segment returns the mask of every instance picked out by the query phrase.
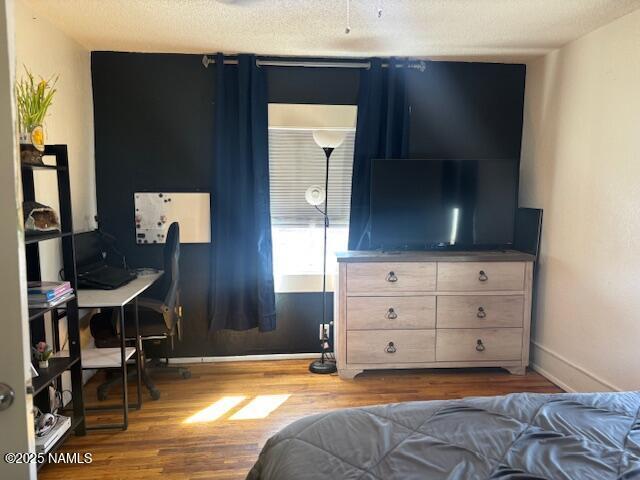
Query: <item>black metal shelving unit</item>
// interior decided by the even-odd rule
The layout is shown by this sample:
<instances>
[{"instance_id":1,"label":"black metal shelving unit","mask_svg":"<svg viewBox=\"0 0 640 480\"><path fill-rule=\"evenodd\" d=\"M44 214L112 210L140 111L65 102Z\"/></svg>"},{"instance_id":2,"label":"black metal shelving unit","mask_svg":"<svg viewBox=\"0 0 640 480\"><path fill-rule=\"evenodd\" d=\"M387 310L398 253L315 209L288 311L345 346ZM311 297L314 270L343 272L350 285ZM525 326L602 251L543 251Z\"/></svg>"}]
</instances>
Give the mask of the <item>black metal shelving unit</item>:
<instances>
[{"instance_id":1,"label":"black metal shelving unit","mask_svg":"<svg viewBox=\"0 0 640 480\"><path fill-rule=\"evenodd\" d=\"M45 339L45 314L51 313L54 352L61 351L58 324L60 319L67 318L68 356L52 357L49 361L49 367L45 369L36 368L39 375L33 379L34 404L44 411L49 411L48 386L53 384L62 392L61 376L66 371L70 371L72 391L71 407L63 413L68 416L71 411L71 427L48 452L53 452L64 443L72 431L77 435L86 435L86 430L82 378L79 316L77 298L73 296L54 307L29 309L30 333L31 346ZM23 196L25 201L36 201L34 170L48 170L56 172L59 204L61 231L57 232L25 236L26 263L28 280L33 281L43 280L41 276L39 246L40 242L57 239L61 240L63 263L64 279L70 282L75 292L77 287L70 187L68 164L68 153L66 145L46 145L44 154L45 158L55 157L55 164L40 166L22 165L22 176Z\"/></svg>"}]
</instances>

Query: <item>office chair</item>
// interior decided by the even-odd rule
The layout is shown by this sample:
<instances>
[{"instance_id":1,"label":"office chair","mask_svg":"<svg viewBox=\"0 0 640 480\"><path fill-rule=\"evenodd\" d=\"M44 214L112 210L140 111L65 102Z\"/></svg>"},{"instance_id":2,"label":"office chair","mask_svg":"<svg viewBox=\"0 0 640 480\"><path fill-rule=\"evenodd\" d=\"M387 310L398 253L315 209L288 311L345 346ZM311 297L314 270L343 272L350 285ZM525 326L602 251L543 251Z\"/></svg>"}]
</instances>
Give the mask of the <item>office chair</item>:
<instances>
[{"instance_id":1,"label":"office chair","mask_svg":"<svg viewBox=\"0 0 640 480\"><path fill-rule=\"evenodd\" d=\"M180 253L179 230L179 225L176 221L169 226L164 249L164 275L143 296L138 299L139 313L139 325L142 342L164 343L166 363L157 360L146 363L142 371L142 381L150 392L152 399L156 400L160 398L160 392L155 386L149 375L150 370L176 371L185 379L190 378L191 374L190 369L183 367L169 367L168 362L168 350L169 344L173 350L175 336L181 337L182 307L180 303L179 274L179 259ZM99 401L107 398L109 388L120 381L119 376L114 376L98 387L97 393ZM135 345L135 324L128 320L125 325L125 335L127 341ZM118 313L116 308L113 313L116 321ZM136 370L132 368L131 376L135 376Z\"/></svg>"}]
</instances>

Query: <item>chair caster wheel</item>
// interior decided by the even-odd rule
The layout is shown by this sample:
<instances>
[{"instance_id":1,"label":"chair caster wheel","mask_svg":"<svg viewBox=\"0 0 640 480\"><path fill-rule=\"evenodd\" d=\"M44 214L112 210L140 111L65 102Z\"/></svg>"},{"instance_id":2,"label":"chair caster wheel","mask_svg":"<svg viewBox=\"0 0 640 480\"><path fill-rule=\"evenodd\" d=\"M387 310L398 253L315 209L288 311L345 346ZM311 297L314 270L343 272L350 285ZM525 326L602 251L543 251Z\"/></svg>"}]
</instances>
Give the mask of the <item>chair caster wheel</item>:
<instances>
[{"instance_id":1,"label":"chair caster wheel","mask_svg":"<svg viewBox=\"0 0 640 480\"><path fill-rule=\"evenodd\" d=\"M155 401L160 399L161 393L159 390L155 389L151 390L150 391L151 399Z\"/></svg>"},{"instance_id":2,"label":"chair caster wheel","mask_svg":"<svg viewBox=\"0 0 640 480\"><path fill-rule=\"evenodd\" d=\"M192 377L191 371L187 370L183 370L181 373L181 377L184 379L188 379Z\"/></svg>"},{"instance_id":3,"label":"chair caster wheel","mask_svg":"<svg viewBox=\"0 0 640 480\"><path fill-rule=\"evenodd\" d=\"M108 396L108 391L105 389L101 388L97 388L97 397L99 401L103 401L107 400Z\"/></svg>"}]
</instances>

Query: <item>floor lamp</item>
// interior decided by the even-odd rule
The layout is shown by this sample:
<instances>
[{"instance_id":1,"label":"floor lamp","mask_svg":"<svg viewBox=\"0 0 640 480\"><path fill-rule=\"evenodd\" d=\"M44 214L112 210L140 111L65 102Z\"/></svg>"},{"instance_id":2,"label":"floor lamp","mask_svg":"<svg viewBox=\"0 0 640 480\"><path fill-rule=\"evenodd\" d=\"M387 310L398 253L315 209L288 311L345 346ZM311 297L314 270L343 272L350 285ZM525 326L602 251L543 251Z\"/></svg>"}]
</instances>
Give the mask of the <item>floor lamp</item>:
<instances>
[{"instance_id":1,"label":"floor lamp","mask_svg":"<svg viewBox=\"0 0 640 480\"><path fill-rule=\"evenodd\" d=\"M324 224L323 265L322 312L322 326L326 325L326 276L327 254L327 231L329 226L328 207L328 191L329 165L330 157L335 148L339 147L345 139L345 134L343 131L331 130L314 130L313 137L317 145L323 149L326 158L325 171L325 179L324 192L319 191L318 187L311 187L307 192L307 201L313 205L323 214ZM323 326L322 333L321 346L322 350L320 359L312 362L309 366L309 370L313 373L324 374L328 374L336 372L336 364L332 361L327 361L326 354L329 347L327 333ZM324 211L317 207L324 202Z\"/></svg>"}]
</instances>

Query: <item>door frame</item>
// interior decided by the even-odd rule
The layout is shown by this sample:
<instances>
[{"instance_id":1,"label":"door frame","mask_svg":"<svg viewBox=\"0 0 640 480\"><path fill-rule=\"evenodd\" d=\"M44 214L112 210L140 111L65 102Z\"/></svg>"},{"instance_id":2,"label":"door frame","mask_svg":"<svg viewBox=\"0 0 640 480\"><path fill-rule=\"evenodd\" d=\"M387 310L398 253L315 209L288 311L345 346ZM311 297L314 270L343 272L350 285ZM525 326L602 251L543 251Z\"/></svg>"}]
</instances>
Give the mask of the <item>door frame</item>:
<instances>
[{"instance_id":1,"label":"door frame","mask_svg":"<svg viewBox=\"0 0 640 480\"><path fill-rule=\"evenodd\" d=\"M35 453L32 405L33 397L26 391L32 386L27 298L26 268L22 212L20 170L16 130L16 117L14 96L15 74L15 59L14 0L0 0L0 240L0 303L2 310L0 321L0 381L12 387L15 397L12 405L6 410L0 412L0 465L0 478L24 480L37 478L35 463L19 464L5 462L6 452Z\"/></svg>"}]
</instances>

